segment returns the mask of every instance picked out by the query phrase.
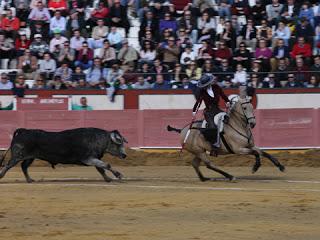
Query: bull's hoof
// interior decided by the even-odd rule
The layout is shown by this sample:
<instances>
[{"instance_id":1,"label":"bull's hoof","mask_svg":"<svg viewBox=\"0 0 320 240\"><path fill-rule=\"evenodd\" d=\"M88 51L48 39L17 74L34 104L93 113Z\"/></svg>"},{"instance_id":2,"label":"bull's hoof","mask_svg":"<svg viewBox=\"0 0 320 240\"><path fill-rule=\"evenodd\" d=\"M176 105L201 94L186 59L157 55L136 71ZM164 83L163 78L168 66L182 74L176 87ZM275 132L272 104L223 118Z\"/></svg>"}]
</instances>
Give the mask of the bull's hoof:
<instances>
[{"instance_id":1,"label":"bull's hoof","mask_svg":"<svg viewBox=\"0 0 320 240\"><path fill-rule=\"evenodd\" d=\"M281 165L280 164L279 169L281 172L285 172L286 168L285 170L285 166Z\"/></svg>"}]
</instances>

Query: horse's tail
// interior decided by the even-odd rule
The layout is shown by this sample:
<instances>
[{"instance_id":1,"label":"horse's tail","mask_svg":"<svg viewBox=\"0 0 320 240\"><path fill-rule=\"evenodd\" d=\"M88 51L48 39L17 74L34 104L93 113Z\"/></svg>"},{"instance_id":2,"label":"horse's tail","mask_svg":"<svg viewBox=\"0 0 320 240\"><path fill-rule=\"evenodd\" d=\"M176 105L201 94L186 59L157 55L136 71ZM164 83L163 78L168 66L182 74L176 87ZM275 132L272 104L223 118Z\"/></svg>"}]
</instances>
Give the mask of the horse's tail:
<instances>
[{"instance_id":1,"label":"horse's tail","mask_svg":"<svg viewBox=\"0 0 320 240\"><path fill-rule=\"evenodd\" d=\"M170 126L169 124L167 127L167 131L170 131L168 132L173 131L174 131L178 133L181 133L182 129L178 129Z\"/></svg>"}]
</instances>

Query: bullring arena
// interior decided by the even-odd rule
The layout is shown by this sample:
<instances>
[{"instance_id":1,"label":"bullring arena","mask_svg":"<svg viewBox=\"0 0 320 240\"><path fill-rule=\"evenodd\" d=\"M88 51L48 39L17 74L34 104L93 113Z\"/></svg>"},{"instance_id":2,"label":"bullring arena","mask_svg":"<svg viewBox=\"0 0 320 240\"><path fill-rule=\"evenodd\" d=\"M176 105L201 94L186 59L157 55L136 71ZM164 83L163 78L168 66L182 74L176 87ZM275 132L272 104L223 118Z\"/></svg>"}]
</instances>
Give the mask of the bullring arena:
<instances>
[{"instance_id":1,"label":"bullring arena","mask_svg":"<svg viewBox=\"0 0 320 240\"><path fill-rule=\"evenodd\" d=\"M180 156L178 150L171 150L167 152L141 151L129 150L127 159L121 160L105 156L104 160L108 161L125 175L125 179L106 184L93 167L59 167L53 169L45 163L38 162L29 173L37 182L32 184L26 184L19 166L14 168L1 182L1 202L0 219L1 239L149 239L284 239L302 239L315 240L320 238L319 223L320 205L319 201L320 189L320 172L319 151L314 151L272 152L286 167L286 173L281 173L264 159L261 168L256 174L252 175L251 170L254 158L234 155L211 159L218 166L236 176L237 180L233 182L226 181L216 174L204 170L205 175L212 177L212 181L206 182L199 181L190 165L191 155L185 152Z\"/></svg>"}]
</instances>

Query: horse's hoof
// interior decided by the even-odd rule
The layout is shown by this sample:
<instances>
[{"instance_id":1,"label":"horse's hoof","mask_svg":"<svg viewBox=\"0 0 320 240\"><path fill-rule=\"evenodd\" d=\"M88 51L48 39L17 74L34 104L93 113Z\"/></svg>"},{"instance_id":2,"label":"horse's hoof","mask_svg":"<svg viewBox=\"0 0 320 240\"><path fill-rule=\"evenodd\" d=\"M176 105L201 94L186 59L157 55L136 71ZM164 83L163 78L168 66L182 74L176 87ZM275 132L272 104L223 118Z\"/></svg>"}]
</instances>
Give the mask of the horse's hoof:
<instances>
[{"instance_id":1,"label":"horse's hoof","mask_svg":"<svg viewBox=\"0 0 320 240\"><path fill-rule=\"evenodd\" d=\"M228 179L232 182L233 182L237 180L236 177L232 176Z\"/></svg>"},{"instance_id":2,"label":"horse's hoof","mask_svg":"<svg viewBox=\"0 0 320 240\"><path fill-rule=\"evenodd\" d=\"M25 180L28 182L26 183L32 183L36 181L34 180L30 178L30 179Z\"/></svg>"},{"instance_id":3,"label":"horse's hoof","mask_svg":"<svg viewBox=\"0 0 320 240\"><path fill-rule=\"evenodd\" d=\"M211 180L212 179L205 177L203 177L199 179L203 182Z\"/></svg>"}]
</instances>

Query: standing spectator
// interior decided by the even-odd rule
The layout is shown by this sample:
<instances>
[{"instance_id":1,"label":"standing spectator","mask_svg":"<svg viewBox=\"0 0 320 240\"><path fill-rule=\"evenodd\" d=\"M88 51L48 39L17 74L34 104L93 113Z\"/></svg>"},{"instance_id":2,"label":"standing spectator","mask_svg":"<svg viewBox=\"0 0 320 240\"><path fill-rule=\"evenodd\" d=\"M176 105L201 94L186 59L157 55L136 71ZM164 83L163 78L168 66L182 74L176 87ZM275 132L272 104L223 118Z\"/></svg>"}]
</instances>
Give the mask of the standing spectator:
<instances>
[{"instance_id":1,"label":"standing spectator","mask_svg":"<svg viewBox=\"0 0 320 240\"><path fill-rule=\"evenodd\" d=\"M118 32L116 27L112 25L110 33L108 34L107 39L108 39L111 46L112 47L118 50L121 48L122 44L121 44L123 39L122 35Z\"/></svg>"},{"instance_id":2,"label":"standing spectator","mask_svg":"<svg viewBox=\"0 0 320 240\"><path fill-rule=\"evenodd\" d=\"M44 52L44 56L43 60L40 60L39 65L39 70L40 74L44 76L46 80L51 80L56 69L56 62L53 58L52 60L50 53L46 52L45 54Z\"/></svg>"},{"instance_id":3,"label":"standing spectator","mask_svg":"<svg viewBox=\"0 0 320 240\"><path fill-rule=\"evenodd\" d=\"M152 42L148 40L146 41L144 41L144 42L141 49L139 53L140 58L139 61L141 63L145 63L152 64L156 57L156 51Z\"/></svg>"},{"instance_id":4,"label":"standing spectator","mask_svg":"<svg viewBox=\"0 0 320 240\"><path fill-rule=\"evenodd\" d=\"M122 47L119 52L118 55L118 60L120 60L121 64L124 65L128 64L134 66L136 63L138 59L138 54L136 50L133 47L129 46L127 38L122 41Z\"/></svg>"},{"instance_id":5,"label":"standing spectator","mask_svg":"<svg viewBox=\"0 0 320 240\"><path fill-rule=\"evenodd\" d=\"M2 73L0 77L0 90L9 90L13 88L13 84L9 79L6 73Z\"/></svg>"},{"instance_id":6,"label":"standing spectator","mask_svg":"<svg viewBox=\"0 0 320 240\"><path fill-rule=\"evenodd\" d=\"M294 58L294 59L303 57L304 58L309 62L310 62L310 58L312 55L312 50L310 44L306 43L304 37L299 37L297 43L294 44L291 54L291 57Z\"/></svg>"},{"instance_id":7,"label":"standing spectator","mask_svg":"<svg viewBox=\"0 0 320 240\"><path fill-rule=\"evenodd\" d=\"M5 17L2 18L0 27L4 32L6 36L6 37L14 39L16 39L16 37L20 28L20 19L15 16L14 17L11 9L10 9L6 11L6 13Z\"/></svg>"},{"instance_id":8,"label":"standing spectator","mask_svg":"<svg viewBox=\"0 0 320 240\"><path fill-rule=\"evenodd\" d=\"M65 35L66 29L66 18L62 16L61 17L61 12L62 11L58 10L54 13L54 15L50 20L50 25L49 27L50 31L50 35L53 35L54 31L61 31L59 32L63 35Z\"/></svg>"},{"instance_id":9,"label":"standing spectator","mask_svg":"<svg viewBox=\"0 0 320 240\"><path fill-rule=\"evenodd\" d=\"M271 70L274 71L277 67L278 63L280 59L284 59L289 66L289 61L290 55L288 46L286 46L284 40L280 38L277 40L276 46L273 51L271 61L270 59L271 66Z\"/></svg>"},{"instance_id":10,"label":"standing spectator","mask_svg":"<svg viewBox=\"0 0 320 240\"><path fill-rule=\"evenodd\" d=\"M108 29L109 30L107 26L105 26L104 22L102 19L98 19L100 20L97 20L97 26L93 28L92 34L92 38L89 38L88 41L89 46L91 49L102 48L103 46L103 42L108 33Z\"/></svg>"},{"instance_id":11,"label":"standing spectator","mask_svg":"<svg viewBox=\"0 0 320 240\"><path fill-rule=\"evenodd\" d=\"M83 69L87 69L91 67L93 63L93 50L89 48L88 44L87 42L83 42L82 48L79 52L75 62L75 65L76 67L79 66Z\"/></svg>"},{"instance_id":12,"label":"standing spectator","mask_svg":"<svg viewBox=\"0 0 320 240\"><path fill-rule=\"evenodd\" d=\"M80 100L80 105L74 104L72 104L72 110L88 110L90 111L94 109L92 107L88 105L88 102L86 97L81 97Z\"/></svg>"},{"instance_id":13,"label":"standing spectator","mask_svg":"<svg viewBox=\"0 0 320 240\"><path fill-rule=\"evenodd\" d=\"M283 10L283 4L280 4L278 0L272 0L272 4L268 4L266 7L267 17L268 17L268 21L272 23L272 25L276 24L279 19L280 19L282 10Z\"/></svg>"},{"instance_id":14,"label":"standing spectator","mask_svg":"<svg viewBox=\"0 0 320 240\"><path fill-rule=\"evenodd\" d=\"M267 43L266 40L261 39L259 42L259 44L258 48L256 48L255 54L255 58L259 60L261 60L262 64L263 71L269 71L270 69L270 60L272 56L272 51L271 49L267 47Z\"/></svg>"},{"instance_id":15,"label":"standing spectator","mask_svg":"<svg viewBox=\"0 0 320 240\"><path fill-rule=\"evenodd\" d=\"M128 35L130 27L130 24L127 17L127 8L124 6L120 5L120 0L114 0L114 2L110 9L110 12L111 26L121 27L125 29L126 35Z\"/></svg>"},{"instance_id":16,"label":"standing spectator","mask_svg":"<svg viewBox=\"0 0 320 240\"><path fill-rule=\"evenodd\" d=\"M100 81L106 81L108 72L106 68L103 68L102 63L100 58L96 58L95 57L93 66L90 68L86 76L86 81L89 86L95 88L100 84Z\"/></svg>"},{"instance_id":17,"label":"standing spectator","mask_svg":"<svg viewBox=\"0 0 320 240\"><path fill-rule=\"evenodd\" d=\"M168 45L163 48L162 47L163 55L163 63L167 65L172 69L175 64L175 63L179 62L180 49L176 46L175 42L175 38L173 37L169 37L168 41Z\"/></svg>"},{"instance_id":18,"label":"standing spectator","mask_svg":"<svg viewBox=\"0 0 320 240\"><path fill-rule=\"evenodd\" d=\"M21 33L17 39L16 37L15 44L16 56L18 57L23 55L25 50L28 49L31 43L31 42L27 37L25 33Z\"/></svg>"},{"instance_id":19,"label":"standing spectator","mask_svg":"<svg viewBox=\"0 0 320 240\"><path fill-rule=\"evenodd\" d=\"M116 59L116 55L115 50L113 47L111 47L109 42L106 38L103 43L103 49L102 47L98 55L101 60L102 58L102 62L105 67L110 68L113 63Z\"/></svg>"}]
</instances>

